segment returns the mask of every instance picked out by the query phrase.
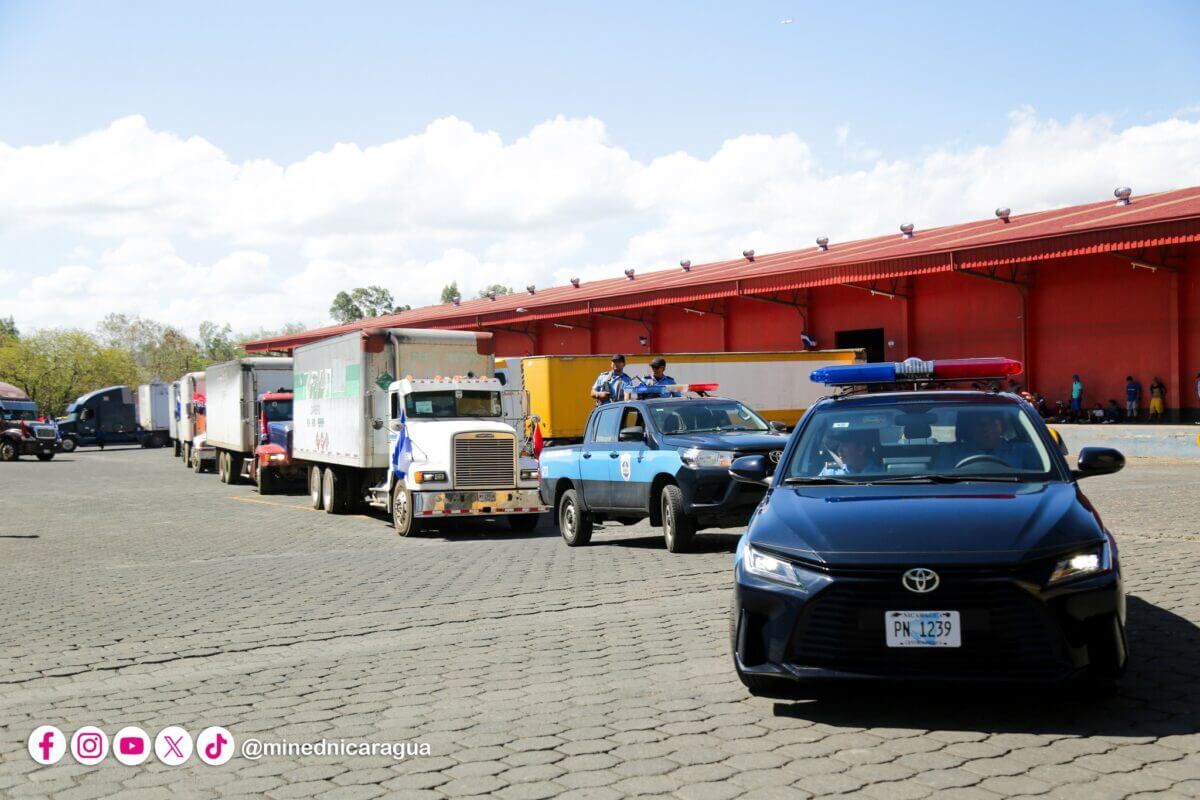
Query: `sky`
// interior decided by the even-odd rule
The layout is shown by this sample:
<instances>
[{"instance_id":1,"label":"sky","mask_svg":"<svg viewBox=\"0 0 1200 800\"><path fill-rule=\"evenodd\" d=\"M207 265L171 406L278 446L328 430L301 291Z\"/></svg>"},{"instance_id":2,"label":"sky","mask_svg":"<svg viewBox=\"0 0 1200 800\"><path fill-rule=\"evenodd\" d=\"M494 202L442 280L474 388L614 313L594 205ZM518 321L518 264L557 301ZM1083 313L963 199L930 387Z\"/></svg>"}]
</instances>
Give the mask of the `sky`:
<instances>
[{"instance_id":1,"label":"sky","mask_svg":"<svg viewBox=\"0 0 1200 800\"><path fill-rule=\"evenodd\" d=\"M51 326L91 327L108 312L140 314L193 331L206 318L246 332L293 322L322 325L337 291L377 283L413 306L432 304L450 279L469 294L495 281L518 287L597 278L733 256L750 247L761 253L890 232L906 220L924 228L988 216L998 204L1022 211L1105 199L1118 184L1145 192L1200 184L1200 6L1192 2L924 4L814 3L402 3L67 3L0 0L0 311L26 330Z\"/></svg>"}]
</instances>

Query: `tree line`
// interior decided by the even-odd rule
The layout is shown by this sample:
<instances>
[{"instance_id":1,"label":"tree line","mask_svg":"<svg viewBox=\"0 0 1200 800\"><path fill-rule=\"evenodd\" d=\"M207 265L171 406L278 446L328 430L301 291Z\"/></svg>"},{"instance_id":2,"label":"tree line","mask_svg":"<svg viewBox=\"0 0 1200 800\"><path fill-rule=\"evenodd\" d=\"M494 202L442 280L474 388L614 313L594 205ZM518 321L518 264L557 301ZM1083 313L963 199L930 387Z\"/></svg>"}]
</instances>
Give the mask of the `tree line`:
<instances>
[{"instance_id":1,"label":"tree line","mask_svg":"<svg viewBox=\"0 0 1200 800\"><path fill-rule=\"evenodd\" d=\"M365 319L411 310L411 304L397 305L391 291L377 285L354 288L350 291L340 291L335 297L329 309L331 317L337 322L343 324ZM461 301L462 296L456 281L442 287L441 302L447 304ZM494 294L498 296L513 293L512 288L501 284L492 284L479 290L476 296L481 299Z\"/></svg>"}]
</instances>

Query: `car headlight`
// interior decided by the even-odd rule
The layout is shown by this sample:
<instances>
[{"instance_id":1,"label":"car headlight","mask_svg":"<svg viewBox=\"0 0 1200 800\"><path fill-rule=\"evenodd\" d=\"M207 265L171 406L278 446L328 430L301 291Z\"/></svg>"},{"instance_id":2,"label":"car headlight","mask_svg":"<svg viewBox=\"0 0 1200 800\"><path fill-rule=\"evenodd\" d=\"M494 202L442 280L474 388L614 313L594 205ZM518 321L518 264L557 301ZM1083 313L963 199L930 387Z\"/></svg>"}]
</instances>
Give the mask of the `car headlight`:
<instances>
[{"instance_id":1,"label":"car headlight","mask_svg":"<svg viewBox=\"0 0 1200 800\"><path fill-rule=\"evenodd\" d=\"M523 481L535 481L540 479L540 473L539 469L522 469L520 472L520 479Z\"/></svg>"},{"instance_id":2,"label":"car headlight","mask_svg":"<svg viewBox=\"0 0 1200 800\"><path fill-rule=\"evenodd\" d=\"M1111 568L1111 552L1109 544L1106 540L1103 544L1063 556L1057 562L1046 585L1053 585L1076 579L1106 572Z\"/></svg>"},{"instance_id":3,"label":"car headlight","mask_svg":"<svg viewBox=\"0 0 1200 800\"><path fill-rule=\"evenodd\" d=\"M734 453L730 451L711 450L692 447L680 450L680 457L683 465L692 468L708 468L712 467L727 468L731 465L735 457Z\"/></svg>"},{"instance_id":4,"label":"car headlight","mask_svg":"<svg viewBox=\"0 0 1200 800\"><path fill-rule=\"evenodd\" d=\"M805 590L807 589L798 569L788 562L757 549L752 546L747 546L743 562L745 569L753 575Z\"/></svg>"}]
</instances>

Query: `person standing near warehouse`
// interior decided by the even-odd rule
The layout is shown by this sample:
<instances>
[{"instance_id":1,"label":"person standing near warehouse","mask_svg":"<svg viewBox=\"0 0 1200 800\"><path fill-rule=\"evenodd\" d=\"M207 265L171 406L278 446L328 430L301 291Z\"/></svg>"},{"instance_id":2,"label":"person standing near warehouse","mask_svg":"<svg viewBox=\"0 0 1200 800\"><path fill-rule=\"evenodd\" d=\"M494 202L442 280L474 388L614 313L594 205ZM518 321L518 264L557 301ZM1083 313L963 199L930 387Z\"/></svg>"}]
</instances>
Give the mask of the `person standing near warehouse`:
<instances>
[{"instance_id":1,"label":"person standing near warehouse","mask_svg":"<svg viewBox=\"0 0 1200 800\"><path fill-rule=\"evenodd\" d=\"M1078 418L1083 416L1082 407L1083 384L1078 374L1073 374L1073 380L1071 392L1070 409L1072 417Z\"/></svg>"},{"instance_id":2,"label":"person standing near warehouse","mask_svg":"<svg viewBox=\"0 0 1200 800\"><path fill-rule=\"evenodd\" d=\"M1149 387L1150 399L1148 422L1161 422L1165 413L1165 403L1166 387L1159 377L1155 375Z\"/></svg>"},{"instance_id":3,"label":"person standing near warehouse","mask_svg":"<svg viewBox=\"0 0 1200 800\"><path fill-rule=\"evenodd\" d=\"M624 354L615 354L611 360L611 369L600 374L594 383L590 394L596 401L597 405L624 400L627 392L632 388L633 381L624 371L626 360Z\"/></svg>"},{"instance_id":4,"label":"person standing near warehouse","mask_svg":"<svg viewBox=\"0 0 1200 800\"><path fill-rule=\"evenodd\" d=\"M1139 414L1139 404L1142 388L1139 382L1134 379L1133 376L1127 376L1125 389L1126 395L1126 422L1137 422Z\"/></svg>"}]
</instances>

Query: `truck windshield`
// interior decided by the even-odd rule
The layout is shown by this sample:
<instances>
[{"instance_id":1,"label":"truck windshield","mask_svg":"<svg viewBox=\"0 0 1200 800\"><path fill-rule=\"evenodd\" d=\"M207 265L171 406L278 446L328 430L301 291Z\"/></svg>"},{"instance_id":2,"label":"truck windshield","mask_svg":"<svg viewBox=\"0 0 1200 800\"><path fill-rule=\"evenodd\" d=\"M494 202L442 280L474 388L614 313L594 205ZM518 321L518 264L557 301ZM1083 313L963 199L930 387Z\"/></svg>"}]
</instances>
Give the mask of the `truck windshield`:
<instances>
[{"instance_id":1,"label":"truck windshield","mask_svg":"<svg viewBox=\"0 0 1200 800\"><path fill-rule=\"evenodd\" d=\"M293 420L292 404L291 400L276 400L266 400L263 405L263 411L268 422L286 422Z\"/></svg>"},{"instance_id":2,"label":"truck windshield","mask_svg":"<svg viewBox=\"0 0 1200 800\"><path fill-rule=\"evenodd\" d=\"M650 414L656 427L665 434L676 434L710 432L764 432L769 430L769 425L752 410L740 403L728 400L689 400L678 402L665 402L661 404L649 404Z\"/></svg>"},{"instance_id":3,"label":"truck windshield","mask_svg":"<svg viewBox=\"0 0 1200 800\"><path fill-rule=\"evenodd\" d=\"M406 395L405 400L406 415L411 418L445 418L478 417L500 418L503 414L503 410L500 393L492 391L469 391L441 390L443 391L423 392Z\"/></svg>"},{"instance_id":4,"label":"truck windshield","mask_svg":"<svg viewBox=\"0 0 1200 800\"><path fill-rule=\"evenodd\" d=\"M786 484L835 478L840 482L939 482L985 480L1017 482L1052 480L1057 477L1049 453L1032 419L1015 404L935 401L843 408L835 406L816 410L804 426L790 461L780 472Z\"/></svg>"},{"instance_id":5,"label":"truck windshield","mask_svg":"<svg viewBox=\"0 0 1200 800\"><path fill-rule=\"evenodd\" d=\"M31 409L25 408L6 408L2 411L4 420L9 421L36 421L39 415L36 408Z\"/></svg>"}]
</instances>

